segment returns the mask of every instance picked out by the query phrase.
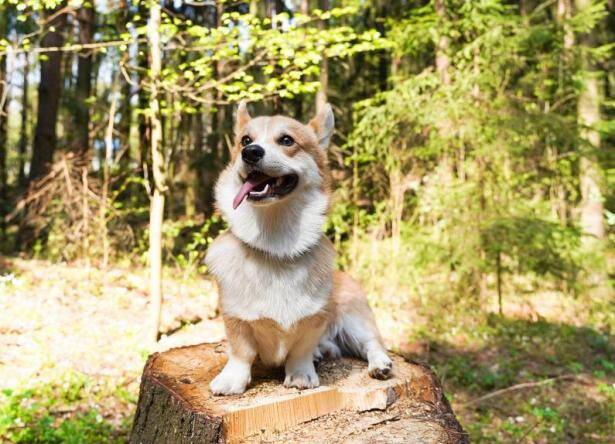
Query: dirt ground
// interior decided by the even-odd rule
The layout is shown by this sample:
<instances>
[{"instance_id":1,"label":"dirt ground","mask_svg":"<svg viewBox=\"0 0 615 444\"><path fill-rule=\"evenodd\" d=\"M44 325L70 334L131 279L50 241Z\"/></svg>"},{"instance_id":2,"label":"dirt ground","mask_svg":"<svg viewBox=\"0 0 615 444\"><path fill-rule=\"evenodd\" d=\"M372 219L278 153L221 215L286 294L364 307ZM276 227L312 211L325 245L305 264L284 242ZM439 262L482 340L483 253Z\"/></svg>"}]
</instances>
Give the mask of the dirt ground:
<instances>
[{"instance_id":1,"label":"dirt ground","mask_svg":"<svg viewBox=\"0 0 615 444\"><path fill-rule=\"evenodd\" d=\"M63 413L95 411L108 421L125 432L129 424L138 390L139 379L146 357L152 352L177 346L222 340L224 334L221 319L216 317L216 295L214 286L209 280L179 275L165 277L162 331L166 332L155 349L149 347L145 337L148 320L147 275L142 270L110 269L105 272L84 266L58 265L30 260L5 260L0 263L0 366L0 390L22 391L30 388L40 391L42 396L58 396L56 386L78 392L75 399L62 400L55 408ZM50 387L49 395L40 387Z\"/></svg>"},{"instance_id":2,"label":"dirt ground","mask_svg":"<svg viewBox=\"0 0 615 444\"><path fill-rule=\"evenodd\" d=\"M28 382L53 378L55 372L75 371L92 376L132 377L142 369L144 355L149 352L145 338L147 323L147 275L138 273L134 274L125 270L111 269L106 272L83 267L14 260L3 264L13 277L11 292L7 288L0 295L0 379L3 387L16 387ZM215 318L216 296L212 283L205 279L189 283L167 277L164 292L165 296L162 330L170 333L189 323L196 324L199 328L182 328L180 333L163 335L159 348L164 349L178 345L219 340L224 335L220 318Z\"/></svg>"}]
</instances>

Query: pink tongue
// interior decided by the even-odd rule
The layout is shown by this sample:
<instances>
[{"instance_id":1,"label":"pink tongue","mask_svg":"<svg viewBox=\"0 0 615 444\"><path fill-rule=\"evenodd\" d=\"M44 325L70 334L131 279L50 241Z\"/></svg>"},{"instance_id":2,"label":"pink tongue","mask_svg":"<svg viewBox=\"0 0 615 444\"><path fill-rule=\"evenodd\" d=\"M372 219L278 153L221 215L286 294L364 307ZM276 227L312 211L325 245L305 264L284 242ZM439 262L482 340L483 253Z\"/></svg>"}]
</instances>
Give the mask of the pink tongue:
<instances>
[{"instance_id":1,"label":"pink tongue","mask_svg":"<svg viewBox=\"0 0 615 444\"><path fill-rule=\"evenodd\" d=\"M235 197L233 201L233 209L235 209L242 203L246 196L260 184L268 180L271 177L261 173L256 174L251 174L243 184Z\"/></svg>"}]
</instances>

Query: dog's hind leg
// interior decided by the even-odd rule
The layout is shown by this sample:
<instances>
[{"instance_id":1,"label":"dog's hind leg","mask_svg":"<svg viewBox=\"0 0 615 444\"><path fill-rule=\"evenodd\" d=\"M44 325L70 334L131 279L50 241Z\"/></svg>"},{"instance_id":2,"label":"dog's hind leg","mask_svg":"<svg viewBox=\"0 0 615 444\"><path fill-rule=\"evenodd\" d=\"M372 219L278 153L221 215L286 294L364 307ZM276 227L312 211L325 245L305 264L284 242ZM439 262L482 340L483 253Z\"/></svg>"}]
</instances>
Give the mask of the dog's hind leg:
<instances>
[{"instance_id":1,"label":"dog's hind leg","mask_svg":"<svg viewBox=\"0 0 615 444\"><path fill-rule=\"evenodd\" d=\"M344 313L338 321L338 333L336 337L337 340L344 351L368 361L368 371L370 376L377 379L389 379L392 375L392 362L387 353L383 345L378 331L373 320L369 320L362 316Z\"/></svg>"},{"instance_id":2,"label":"dog's hind leg","mask_svg":"<svg viewBox=\"0 0 615 444\"><path fill-rule=\"evenodd\" d=\"M329 329L327 337L334 339L344 353L350 354L359 357L368 361L368 371L371 377L379 379L389 379L392 375L392 362L385 349L372 312L368 304L366 297L358 283L344 273L339 272L334 275L334 292L333 296L336 304L336 317Z\"/></svg>"},{"instance_id":3,"label":"dog's hind leg","mask_svg":"<svg viewBox=\"0 0 615 444\"><path fill-rule=\"evenodd\" d=\"M335 360L341 358L342 352L334 338L327 334L325 334L321 339L315 352L316 360L327 359L331 360Z\"/></svg>"}]
</instances>

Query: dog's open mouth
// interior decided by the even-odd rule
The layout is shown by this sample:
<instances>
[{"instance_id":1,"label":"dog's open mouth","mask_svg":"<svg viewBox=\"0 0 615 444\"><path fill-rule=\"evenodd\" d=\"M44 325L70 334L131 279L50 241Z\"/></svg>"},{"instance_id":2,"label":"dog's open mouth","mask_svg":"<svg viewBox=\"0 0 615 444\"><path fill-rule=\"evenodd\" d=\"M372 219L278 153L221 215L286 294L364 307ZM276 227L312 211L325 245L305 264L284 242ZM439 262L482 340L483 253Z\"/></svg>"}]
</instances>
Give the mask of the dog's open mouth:
<instances>
[{"instance_id":1,"label":"dog's open mouth","mask_svg":"<svg viewBox=\"0 0 615 444\"><path fill-rule=\"evenodd\" d=\"M233 209L235 209L243 202L246 197L250 200L255 201L260 201L272 198L278 198L286 195L293 191L298 182L298 176L294 174L290 174L277 177L269 176L259 171L251 171L248 175L233 201Z\"/></svg>"}]
</instances>

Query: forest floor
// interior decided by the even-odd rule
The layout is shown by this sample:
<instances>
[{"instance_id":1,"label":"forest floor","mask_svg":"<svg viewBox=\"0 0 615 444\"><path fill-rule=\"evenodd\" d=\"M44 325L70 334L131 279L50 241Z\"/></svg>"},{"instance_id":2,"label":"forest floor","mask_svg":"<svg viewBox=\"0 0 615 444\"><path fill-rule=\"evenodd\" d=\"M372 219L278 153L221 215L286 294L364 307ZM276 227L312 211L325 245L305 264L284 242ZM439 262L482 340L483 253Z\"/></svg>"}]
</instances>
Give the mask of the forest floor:
<instances>
[{"instance_id":1,"label":"forest floor","mask_svg":"<svg viewBox=\"0 0 615 444\"><path fill-rule=\"evenodd\" d=\"M377 318L390 347L408 357L429 363L439 375L459 420L475 442L615 442L615 345L604 312L610 305L587 298L564 297L553 292L523 294L504 305L504 316L472 310L466 306L422 307L419 313L410 302L393 307L387 300L373 301ZM138 393L139 376L149 351L145 345L147 318L147 273L140 269L114 268L104 271L85 266L53 264L49 262L0 257L0 442L124 442L129 431ZM166 269L162 328L165 333L157 349L222 339L222 322L216 315L216 288L209 279Z\"/></svg>"}]
</instances>

